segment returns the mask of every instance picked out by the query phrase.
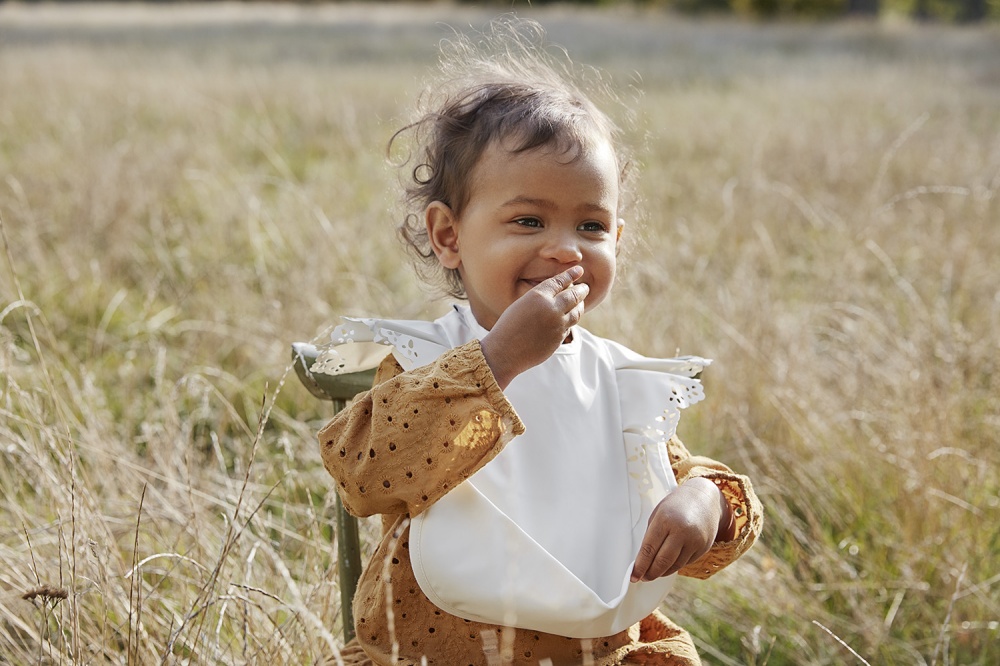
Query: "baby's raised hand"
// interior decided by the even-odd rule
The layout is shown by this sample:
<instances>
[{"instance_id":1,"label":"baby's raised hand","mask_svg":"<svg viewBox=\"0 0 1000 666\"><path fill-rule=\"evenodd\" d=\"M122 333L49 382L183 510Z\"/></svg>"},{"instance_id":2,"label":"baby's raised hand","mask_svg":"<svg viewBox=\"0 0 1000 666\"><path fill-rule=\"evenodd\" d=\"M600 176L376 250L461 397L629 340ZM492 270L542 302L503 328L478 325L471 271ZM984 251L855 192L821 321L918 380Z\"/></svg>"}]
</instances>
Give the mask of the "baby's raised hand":
<instances>
[{"instance_id":1,"label":"baby's raised hand","mask_svg":"<svg viewBox=\"0 0 1000 666\"><path fill-rule=\"evenodd\" d=\"M588 284L574 284L584 273L583 267L575 266L538 284L507 307L490 332L481 342L483 353L501 388L505 388L518 374L546 360L558 349L569 333L569 329L579 321L584 312L584 301L589 292Z\"/></svg>"},{"instance_id":2,"label":"baby's raised hand","mask_svg":"<svg viewBox=\"0 0 1000 666\"><path fill-rule=\"evenodd\" d=\"M633 568L630 582L649 581L674 573L706 554L716 540L729 540L733 538L733 527L731 510L716 485L710 480L699 477L689 479L668 494L654 509L649 519L647 529Z\"/></svg>"}]
</instances>

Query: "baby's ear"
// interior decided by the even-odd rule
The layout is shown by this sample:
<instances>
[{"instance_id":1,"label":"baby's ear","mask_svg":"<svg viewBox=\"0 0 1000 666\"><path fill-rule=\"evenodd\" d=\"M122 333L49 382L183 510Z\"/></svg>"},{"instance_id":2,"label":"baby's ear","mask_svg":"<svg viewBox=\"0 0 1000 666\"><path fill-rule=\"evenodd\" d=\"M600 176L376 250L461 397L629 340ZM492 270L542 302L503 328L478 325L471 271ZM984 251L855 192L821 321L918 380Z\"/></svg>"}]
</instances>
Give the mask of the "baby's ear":
<instances>
[{"instance_id":1,"label":"baby's ear","mask_svg":"<svg viewBox=\"0 0 1000 666\"><path fill-rule=\"evenodd\" d=\"M457 225L458 221L451 208L442 202L433 200L427 207L425 211L425 221L428 237L432 250L437 257L442 266L448 269L458 269L461 263L458 241Z\"/></svg>"}]
</instances>

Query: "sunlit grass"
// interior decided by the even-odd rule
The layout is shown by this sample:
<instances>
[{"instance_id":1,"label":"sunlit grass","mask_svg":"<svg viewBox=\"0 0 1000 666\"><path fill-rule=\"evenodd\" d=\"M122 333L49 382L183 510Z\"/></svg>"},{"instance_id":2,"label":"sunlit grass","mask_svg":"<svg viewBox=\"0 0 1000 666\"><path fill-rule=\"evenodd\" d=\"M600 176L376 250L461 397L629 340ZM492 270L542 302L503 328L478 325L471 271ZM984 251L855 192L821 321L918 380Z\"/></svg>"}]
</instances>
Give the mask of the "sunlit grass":
<instances>
[{"instance_id":1,"label":"sunlit grass","mask_svg":"<svg viewBox=\"0 0 1000 666\"><path fill-rule=\"evenodd\" d=\"M219 9L35 10L3 7L0 11L0 209L9 249L0 280L0 661L159 662L166 654L203 663L309 663L341 640L329 484L312 435L329 412L286 376L288 342L321 335L339 312L432 317L442 309L414 279L394 238L393 172L384 165L384 144L407 112L444 30L434 20L482 24L487 14L443 8ZM651 354L697 353L716 359L705 378L709 399L686 415L681 434L690 445L751 474L768 512L765 536L747 557L712 582L687 581L668 602L669 614L691 629L709 663L838 664L856 660L821 625L873 664L994 664L1000 656L1000 452L1000 281L1000 41L996 32L901 26L757 26L681 23L659 15L575 14L554 10L535 13L578 60L606 68L639 119L630 135L640 157L642 214L626 230L636 240L612 299L588 316L589 327ZM68 592L67 598L21 595L45 587Z\"/></svg>"}]
</instances>

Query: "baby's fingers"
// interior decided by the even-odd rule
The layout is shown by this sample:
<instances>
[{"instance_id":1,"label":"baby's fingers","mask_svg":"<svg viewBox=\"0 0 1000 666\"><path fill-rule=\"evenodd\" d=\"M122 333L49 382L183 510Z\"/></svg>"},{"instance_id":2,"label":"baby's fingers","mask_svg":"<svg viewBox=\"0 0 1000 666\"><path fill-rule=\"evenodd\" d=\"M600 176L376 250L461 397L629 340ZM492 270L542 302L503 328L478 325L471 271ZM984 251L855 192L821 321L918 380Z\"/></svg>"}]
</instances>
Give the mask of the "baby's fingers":
<instances>
[{"instance_id":1,"label":"baby's fingers","mask_svg":"<svg viewBox=\"0 0 1000 666\"><path fill-rule=\"evenodd\" d=\"M584 270L581 266L574 266L542 282L535 287L535 290L553 297L568 290L568 289L578 285L573 285L574 281L582 277Z\"/></svg>"},{"instance_id":2,"label":"baby's fingers","mask_svg":"<svg viewBox=\"0 0 1000 666\"><path fill-rule=\"evenodd\" d=\"M635 561L630 580L632 582L654 580L657 576L653 573L658 569L665 569L675 561L678 553L671 540L667 537L661 541L650 539L651 534L647 532Z\"/></svg>"},{"instance_id":3,"label":"baby's fingers","mask_svg":"<svg viewBox=\"0 0 1000 666\"><path fill-rule=\"evenodd\" d=\"M586 298L589 293L589 285L581 283L582 284L574 284L556 295L553 300L558 310L564 313L576 315L574 319L574 323L583 315L583 305ZM578 309L578 313L573 311Z\"/></svg>"}]
</instances>

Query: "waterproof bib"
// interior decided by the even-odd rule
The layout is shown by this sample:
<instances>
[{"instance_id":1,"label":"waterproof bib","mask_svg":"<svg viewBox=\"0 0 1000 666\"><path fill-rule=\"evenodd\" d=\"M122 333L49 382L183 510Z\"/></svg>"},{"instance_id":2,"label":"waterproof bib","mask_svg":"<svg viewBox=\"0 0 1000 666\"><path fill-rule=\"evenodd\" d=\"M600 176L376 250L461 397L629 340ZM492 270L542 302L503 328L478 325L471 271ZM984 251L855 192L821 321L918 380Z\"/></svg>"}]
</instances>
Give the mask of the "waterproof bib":
<instances>
[{"instance_id":1,"label":"waterproof bib","mask_svg":"<svg viewBox=\"0 0 1000 666\"><path fill-rule=\"evenodd\" d=\"M490 462L410 522L409 550L415 576L423 592L437 607L466 619L578 638L608 636L628 628L657 608L671 587L673 576L633 585L628 580L652 510L676 485L664 444L675 432L680 409L703 398L700 381L692 378L710 362L701 358L650 359L574 326L570 343L562 345L547 361L517 376L503 392L526 428ZM467 307L459 307L434 322L351 319L334 331L332 343L311 370L335 374L357 370L351 358L372 357L366 343L388 344L405 371L431 363L446 351L486 335Z\"/></svg>"}]
</instances>

